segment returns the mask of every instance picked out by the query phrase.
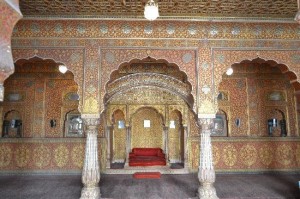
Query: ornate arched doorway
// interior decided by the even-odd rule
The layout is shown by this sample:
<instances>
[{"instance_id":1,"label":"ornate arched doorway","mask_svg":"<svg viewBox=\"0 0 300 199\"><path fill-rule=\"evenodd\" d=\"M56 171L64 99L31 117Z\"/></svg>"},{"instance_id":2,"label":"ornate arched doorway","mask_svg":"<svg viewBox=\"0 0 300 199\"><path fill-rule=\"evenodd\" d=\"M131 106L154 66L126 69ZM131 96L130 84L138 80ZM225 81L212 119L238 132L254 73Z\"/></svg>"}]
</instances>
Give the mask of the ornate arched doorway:
<instances>
[{"instance_id":1,"label":"ornate arched doorway","mask_svg":"<svg viewBox=\"0 0 300 199\"><path fill-rule=\"evenodd\" d=\"M107 139L109 157L107 161L112 163L117 159L115 155L119 156L118 161L126 162L128 159L128 155L132 148L138 147L147 148L157 147L162 149L166 154L168 163L181 163L188 162L187 150L187 129L189 114L194 102L191 92L192 89L185 73L179 70L178 66L171 64L164 60L158 60L148 57L142 60L132 60L131 62L120 65L119 69L111 73L110 80L106 86L106 93L104 100L106 109L107 127L111 131ZM124 114L124 124L122 128L126 131L126 139L120 139L115 136L119 130L115 129L119 121L114 120L117 109ZM125 145L126 157L119 152L124 150Z\"/></svg>"}]
</instances>

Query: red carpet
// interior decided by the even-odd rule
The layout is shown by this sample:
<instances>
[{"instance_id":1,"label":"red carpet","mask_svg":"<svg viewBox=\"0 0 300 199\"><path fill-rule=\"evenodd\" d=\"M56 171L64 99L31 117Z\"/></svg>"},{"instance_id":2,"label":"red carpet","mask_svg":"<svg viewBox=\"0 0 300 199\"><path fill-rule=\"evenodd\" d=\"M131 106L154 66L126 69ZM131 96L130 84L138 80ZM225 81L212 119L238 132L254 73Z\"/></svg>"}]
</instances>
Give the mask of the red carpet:
<instances>
[{"instance_id":1,"label":"red carpet","mask_svg":"<svg viewBox=\"0 0 300 199\"><path fill-rule=\"evenodd\" d=\"M144 179L148 178L149 180L149 178L153 179L157 179L161 177L161 173L159 172L137 172L133 174L133 177L137 179Z\"/></svg>"}]
</instances>

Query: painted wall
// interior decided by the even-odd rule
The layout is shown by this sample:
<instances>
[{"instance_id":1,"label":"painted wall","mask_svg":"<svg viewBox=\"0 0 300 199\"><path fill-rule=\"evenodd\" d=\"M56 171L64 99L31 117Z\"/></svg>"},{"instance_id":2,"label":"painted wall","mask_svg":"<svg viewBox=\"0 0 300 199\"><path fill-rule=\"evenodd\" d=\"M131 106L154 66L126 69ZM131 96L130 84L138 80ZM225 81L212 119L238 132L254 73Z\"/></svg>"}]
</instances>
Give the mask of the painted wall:
<instances>
[{"instance_id":1,"label":"painted wall","mask_svg":"<svg viewBox=\"0 0 300 199\"><path fill-rule=\"evenodd\" d=\"M278 120L278 126L273 129L273 136L280 136L281 131L280 128L279 121L283 119L279 110L284 114L287 125L287 134L290 136L299 136L296 108L295 90L287 76L282 73L276 66L271 67L269 64L250 63L246 64L238 64L233 66L234 74L230 76L224 75L218 90L224 94L224 99L219 99L218 102L219 108L225 112L228 118L228 132L229 136L249 136L253 137L262 136L269 136L267 126L267 120L274 118ZM236 119L240 119L240 126L235 124Z\"/></svg>"},{"instance_id":2,"label":"painted wall","mask_svg":"<svg viewBox=\"0 0 300 199\"><path fill-rule=\"evenodd\" d=\"M142 59L148 56L158 59L164 59L171 63L176 63L182 71L186 73L193 89L191 93L195 100L192 110L197 114L204 114L213 112L217 102L216 98L219 92L219 85L226 69L234 63L239 63L244 60L252 60L259 57L265 60L273 60L278 63L283 64L298 77L300 73L300 30L298 24L290 23L216 22L156 21L150 24L146 21L74 20L65 21L61 20L22 20L15 27L12 40L12 48L14 60L23 59L28 59L34 56L52 59L56 62L64 63L73 72L75 81L78 85L78 92L80 96L79 108L82 113L98 113L104 110L103 98L105 94L105 86L112 71L116 70L121 63L128 62L133 59ZM63 132L47 130L41 131L46 124L46 119L44 123L33 124L24 131L28 137L48 137L50 138L20 139L1 139L1 151L0 165L2 171L18 171L22 170L37 171L51 171L59 169L65 171L80 171L80 167L72 161L72 157L78 155L78 161L83 159L83 153L84 139L77 138L73 139L68 138L58 139L49 137L60 137ZM247 137L235 138L213 138L214 155L217 171L240 171L287 170L292 171L299 170L299 139L298 134L290 132L297 137L277 138L251 138ZM199 163L199 131L195 123L195 119L191 116L189 122L190 133L189 146L190 166L195 172ZM105 165L105 141L101 138L99 144L101 148L100 153L102 165ZM34 87L30 87L31 92L42 98L42 94ZM99 132L99 136L104 137L104 126L102 121ZM28 159L27 163L16 163L20 156ZM240 100L242 109L237 109L242 112L247 104ZM261 134L255 129L250 129L249 134ZM202 91L203 87L210 88L209 95ZM16 82L16 85L26 86L26 81ZM245 136L245 132L237 131L236 135ZM73 152L78 146L83 146L80 150ZM46 110L48 106L42 105L42 110ZM44 116L48 120L53 116L48 115ZM26 113L32 117L33 112ZM246 89L242 94L247 96ZM37 88L45 84L39 83ZM37 111L36 119L40 117ZM60 156L64 157L59 163ZM78 151L83 152L80 156ZM49 158L45 161L44 156ZM23 151L28 151L22 155Z\"/></svg>"}]
</instances>

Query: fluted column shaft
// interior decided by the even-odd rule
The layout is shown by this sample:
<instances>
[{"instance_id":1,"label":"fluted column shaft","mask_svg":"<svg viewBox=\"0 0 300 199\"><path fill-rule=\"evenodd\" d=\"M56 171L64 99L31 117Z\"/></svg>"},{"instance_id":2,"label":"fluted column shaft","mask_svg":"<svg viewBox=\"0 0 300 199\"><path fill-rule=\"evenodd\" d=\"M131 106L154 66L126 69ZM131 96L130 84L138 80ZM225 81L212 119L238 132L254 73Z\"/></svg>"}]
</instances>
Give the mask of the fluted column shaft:
<instances>
[{"instance_id":1,"label":"fluted column shaft","mask_svg":"<svg viewBox=\"0 0 300 199\"><path fill-rule=\"evenodd\" d=\"M169 137L168 132L169 128L166 126L164 127L163 128L163 133L164 131L163 137L164 141L163 139L163 144L164 146L163 147L165 152L167 164L171 163L169 161L169 140L168 135Z\"/></svg>"},{"instance_id":2,"label":"fluted column shaft","mask_svg":"<svg viewBox=\"0 0 300 199\"><path fill-rule=\"evenodd\" d=\"M129 164L129 154L131 151L131 126L126 126L126 155L125 166L128 166Z\"/></svg>"},{"instance_id":3,"label":"fluted column shaft","mask_svg":"<svg viewBox=\"0 0 300 199\"><path fill-rule=\"evenodd\" d=\"M183 126L184 132L184 168L188 168L188 148L187 150L188 142L187 144L188 140L188 131L187 126Z\"/></svg>"},{"instance_id":4,"label":"fluted column shaft","mask_svg":"<svg viewBox=\"0 0 300 199\"><path fill-rule=\"evenodd\" d=\"M85 132L87 136L85 154L84 165L82 175L82 181L84 185L84 186L81 193L81 198L79 199L101 199L100 188L98 184L100 180L100 174L98 156L98 147L97 138L99 123L99 118L93 118L87 115L85 116L82 115L83 120L85 125Z\"/></svg>"},{"instance_id":5,"label":"fluted column shaft","mask_svg":"<svg viewBox=\"0 0 300 199\"><path fill-rule=\"evenodd\" d=\"M111 132L112 126L107 126L106 129L107 146L107 153L106 162L107 160L106 164L106 168L110 168L111 160L111 144L112 146L111 139Z\"/></svg>"},{"instance_id":6,"label":"fluted column shaft","mask_svg":"<svg viewBox=\"0 0 300 199\"><path fill-rule=\"evenodd\" d=\"M200 199L218 199L215 188L213 184L215 181L215 171L213 165L212 148L210 135L213 128L213 119L208 118L210 119L199 119L199 122L202 128L201 136L200 149L200 164L198 174L198 178L200 183L200 187L198 189L198 195Z\"/></svg>"}]
</instances>

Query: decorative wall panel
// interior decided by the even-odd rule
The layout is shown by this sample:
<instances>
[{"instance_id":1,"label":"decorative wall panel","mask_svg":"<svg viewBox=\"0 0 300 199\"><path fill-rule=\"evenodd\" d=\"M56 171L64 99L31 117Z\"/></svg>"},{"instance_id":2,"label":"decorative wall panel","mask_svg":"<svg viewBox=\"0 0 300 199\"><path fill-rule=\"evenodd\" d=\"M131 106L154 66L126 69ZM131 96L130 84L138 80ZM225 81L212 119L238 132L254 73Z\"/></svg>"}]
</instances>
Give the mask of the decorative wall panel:
<instances>
[{"instance_id":1,"label":"decorative wall panel","mask_svg":"<svg viewBox=\"0 0 300 199\"><path fill-rule=\"evenodd\" d=\"M75 171L80 172L82 168L83 164L84 152L85 146L84 148L85 140L83 139L76 139L64 139L60 140L56 139L37 139L33 140L23 139L3 139L0 141L1 143L0 151L1 155L0 166L2 171L7 171L22 172L26 171L28 172L32 171L47 172L55 171L60 172L70 172Z\"/></svg>"},{"instance_id":2,"label":"decorative wall panel","mask_svg":"<svg viewBox=\"0 0 300 199\"><path fill-rule=\"evenodd\" d=\"M132 120L131 128L132 126L131 134L132 132L131 139L131 148L139 148L137 147L144 148L148 148L146 147L153 148L157 147L163 149L163 129L162 116L155 111L154 109L150 108L142 108L132 116ZM150 127L144 127L144 120L150 120Z\"/></svg>"},{"instance_id":3,"label":"decorative wall panel","mask_svg":"<svg viewBox=\"0 0 300 199\"><path fill-rule=\"evenodd\" d=\"M287 138L266 138L262 139L228 138L212 138L214 164L217 172L238 172L261 171L292 171L299 170L300 163L299 158L299 153L300 147L298 138L289 139ZM190 161L190 165L195 172L198 169L199 159L199 140L193 139L191 140Z\"/></svg>"}]
</instances>

